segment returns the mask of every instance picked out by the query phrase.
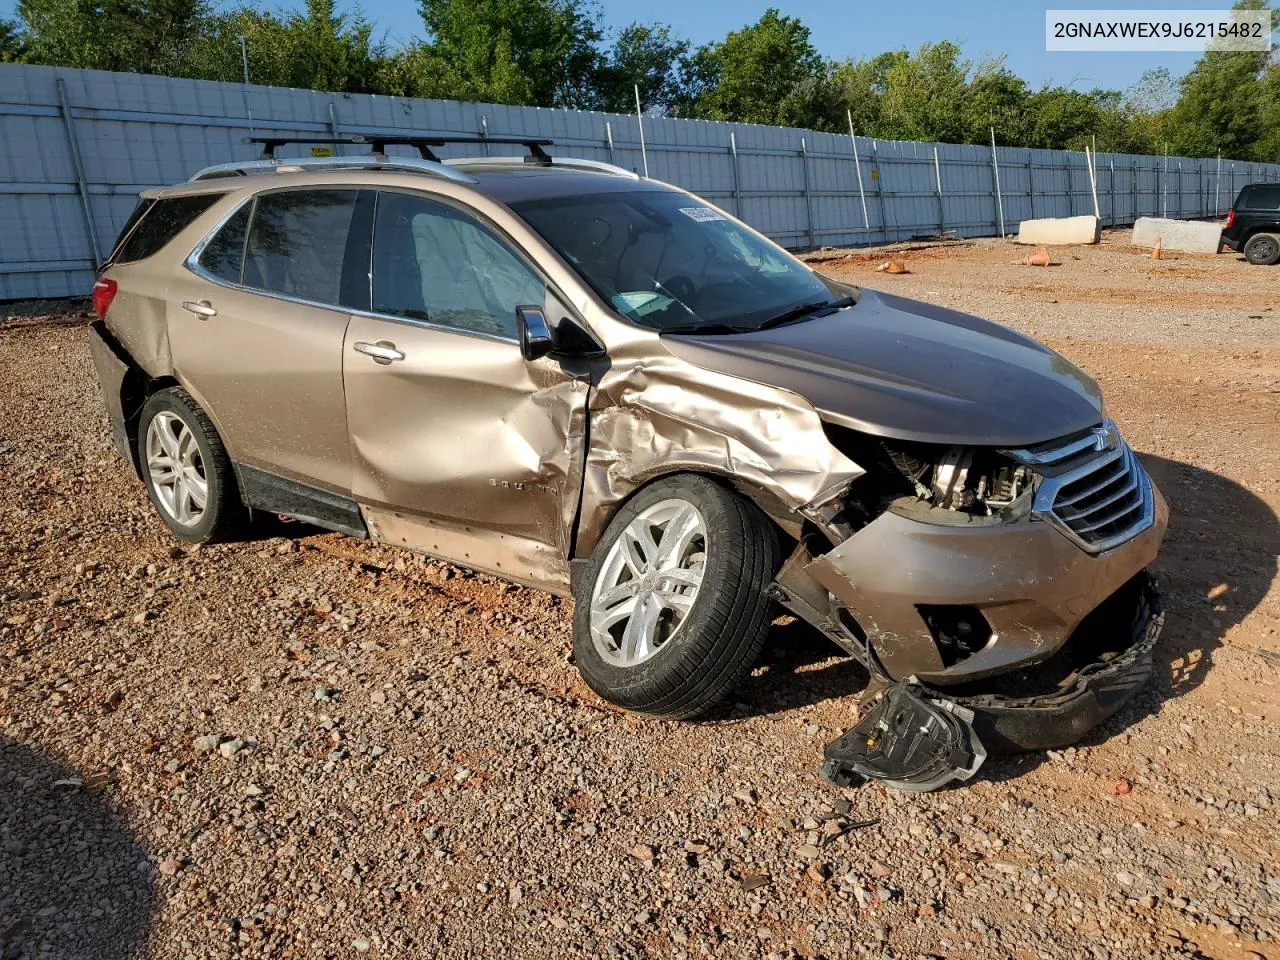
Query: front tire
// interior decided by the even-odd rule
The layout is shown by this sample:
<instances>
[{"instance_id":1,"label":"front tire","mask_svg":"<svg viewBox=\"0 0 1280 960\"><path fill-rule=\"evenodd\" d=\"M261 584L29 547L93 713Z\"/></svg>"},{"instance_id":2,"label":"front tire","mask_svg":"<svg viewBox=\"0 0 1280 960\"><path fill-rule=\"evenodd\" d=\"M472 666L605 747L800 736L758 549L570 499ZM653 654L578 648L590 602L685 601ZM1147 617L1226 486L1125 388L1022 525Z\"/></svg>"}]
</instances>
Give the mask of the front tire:
<instances>
[{"instance_id":1,"label":"front tire","mask_svg":"<svg viewBox=\"0 0 1280 960\"><path fill-rule=\"evenodd\" d=\"M231 539L243 531L248 514L241 500L231 461L211 420L185 390L174 386L152 394L142 408L138 432L138 461L151 503L169 530L179 538L195 544Z\"/></svg>"},{"instance_id":2,"label":"front tire","mask_svg":"<svg viewBox=\"0 0 1280 960\"><path fill-rule=\"evenodd\" d=\"M611 521L575 590L574 647L576 664L588 687L610 702L638 713L684 719L703 712L725 697L752 668L765 641L771 618L771 603L766 592L779 564L776 533L758 507L705 477L683 475L656 482L636 495Z\"/></svg>"},{"instance_id":3,"label":"front tire","mask_svg":"<svg viewBox=\"0 0 1280 960\"><path fill-rule=\"evenodd\" d=\"M1249 263L1257 265L1273 265L1280 262L1280 236L1268 233L1256 233L1248 240L1243 249L1244 256Z\"/></svg>"}]
</instances>

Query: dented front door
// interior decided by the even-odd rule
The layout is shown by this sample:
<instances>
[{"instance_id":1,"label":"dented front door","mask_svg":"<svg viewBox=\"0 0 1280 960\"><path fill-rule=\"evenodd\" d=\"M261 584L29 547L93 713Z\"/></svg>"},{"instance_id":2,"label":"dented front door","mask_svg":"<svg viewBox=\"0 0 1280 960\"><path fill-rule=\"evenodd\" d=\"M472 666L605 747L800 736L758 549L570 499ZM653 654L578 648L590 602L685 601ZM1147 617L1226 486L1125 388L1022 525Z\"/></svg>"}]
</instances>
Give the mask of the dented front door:
<instances>
[{"instance_id":1,"label":"dented front door","mask_svg":"<svg viewBox=\"0 0 1280 960\"><path fill-rule=\"evenodd\" d=\"M373 256L373 315L352 315L344 340L343 373L353 458L353 491L374 537L554 590L568 589L567 537L580 493L587 386L550 358L525 362L516 337L515 306L546 303L546 284L539 274L488 226L457 209L414 194L383 193L379 197Z\"/></svg>"}]
</instances>

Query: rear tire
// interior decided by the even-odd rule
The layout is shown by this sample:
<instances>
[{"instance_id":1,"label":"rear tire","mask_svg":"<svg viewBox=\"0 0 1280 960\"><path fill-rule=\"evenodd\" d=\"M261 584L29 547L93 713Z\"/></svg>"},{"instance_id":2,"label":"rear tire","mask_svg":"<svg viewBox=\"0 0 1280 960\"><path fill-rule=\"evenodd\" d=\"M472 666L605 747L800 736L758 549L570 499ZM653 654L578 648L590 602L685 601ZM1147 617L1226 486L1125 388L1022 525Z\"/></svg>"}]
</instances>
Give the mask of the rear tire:
<instances>
[{"instance_id":1,"label":"rear tire","mask_svg":"<svg viewBox=\"0 0 1280 960\"><path fill-rule=\"evenodd\" d=\"M1246 243L1243 249L1244 256L1249 263L1257 265L1273 265L1280 262L1280 235L1268 233L1255 233Z\"/></svg>"},{"instance_id":2,"label":"rear tire","mask_svg":"<svg viewBox=\"0 0 1280 960\"><path fill-rule=\"evenodd\" d=\"M188 542L205 543L233 539L244 531L249 517L241 499L231 461L211 420L185 390L174 386L152 394L144 404L140 417L137 442L138 460L148 495L159 516L174 535Z\"/></svg>"},{"instance_id":3,"label":"rear tire","mask_svg":"<svg viewBox=\"0 0 1280 960\"><path fill-rule=\"evenodd\" d=\"M725 697L752 668L767 637L773 605L766 592L778 567L779 548L773 527L755 505L705 477L682 475L659 481L641 491L612 519L575 590L574 647L576 664L587 685L606 700L629 710L661 717L686 718L701 713Z\"/></svg>"}]
</instances>

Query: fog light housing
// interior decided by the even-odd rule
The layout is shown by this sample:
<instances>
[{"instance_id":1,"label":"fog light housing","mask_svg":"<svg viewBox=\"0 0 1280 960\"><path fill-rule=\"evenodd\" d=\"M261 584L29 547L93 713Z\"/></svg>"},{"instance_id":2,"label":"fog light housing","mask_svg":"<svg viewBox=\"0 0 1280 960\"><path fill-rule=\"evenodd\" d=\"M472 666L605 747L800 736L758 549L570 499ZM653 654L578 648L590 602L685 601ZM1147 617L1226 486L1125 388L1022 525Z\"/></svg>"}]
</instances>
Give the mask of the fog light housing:
<instances>
[{"instance_id":1,"label":"fog light housing","mask_svg":"<svg viewBox=\"0 0 1280 960\"><path fill-rule=\"evenodd\" d=\"M945 667L950 667L966 659L986 647L993 635L990 625L978 608L964 605L922 605L917 607L931 634Z\"/></svg>"}]
</instances>

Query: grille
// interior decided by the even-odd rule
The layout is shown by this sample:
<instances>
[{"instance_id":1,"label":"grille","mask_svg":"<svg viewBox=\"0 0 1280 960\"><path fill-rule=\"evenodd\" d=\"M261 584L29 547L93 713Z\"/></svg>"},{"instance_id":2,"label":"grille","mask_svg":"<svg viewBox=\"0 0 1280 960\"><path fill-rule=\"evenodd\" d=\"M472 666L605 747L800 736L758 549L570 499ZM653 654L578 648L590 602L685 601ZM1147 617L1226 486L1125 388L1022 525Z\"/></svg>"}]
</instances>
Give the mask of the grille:
<instances>
[{"instance_id":1,"label":"grille","mask_svg":"<svg viewBox=\"0 0 1280 960\"><path fill-rule=\"evenodd\" d=\"M1054 522L1082 547L1091 552L1101 552L1123 543L1151 525L1153 518L1152 494L1149 479L1136 457L1120 436L1113 423L1108 420L1103 425L1073 436L1023 450L1009 451L1012 456L1037 470L1043 477L1036 499L1036 510Z\"/></svg>"}]
</instances>

